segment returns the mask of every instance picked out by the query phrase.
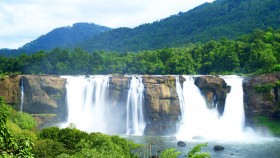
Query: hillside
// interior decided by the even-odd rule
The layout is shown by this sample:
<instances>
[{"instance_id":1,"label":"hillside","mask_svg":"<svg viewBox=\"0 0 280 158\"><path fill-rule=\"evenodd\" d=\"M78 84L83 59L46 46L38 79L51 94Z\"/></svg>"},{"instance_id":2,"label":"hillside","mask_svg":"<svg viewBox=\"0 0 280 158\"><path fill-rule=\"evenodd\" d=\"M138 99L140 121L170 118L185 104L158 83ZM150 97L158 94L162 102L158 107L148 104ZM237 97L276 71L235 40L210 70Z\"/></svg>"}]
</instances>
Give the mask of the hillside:
<instances>
[{"instance_id":1,"label":"hillside","mask_svg":"<svg viewBox=\"0 0 280 158\"><path fill-rule=\"evenodd\" d=\"M204 43L211 40L216 40L226 36L229 39L234 39L244 34L247 34L258 28L264 30L270 27L273 29L279 29L280 23L280 5L279 0L217 0L212 3L206 3L195 8L187 12L181 12L176 15L171 16L165 19L148 24L144 24L134 28L123 28L111 29L106 27L93 24L83 23L79 23L75 24L71 27L64 27L55 29L45 35L41 36L37 39L26 44L18 50L8 50L4 49L0 50L0 54L8 56L12 56L24 52L28 54L33 53L39 50L51 50L54 48L64 48L71 49L79 47L89 52L99 50L121 52L137 52L143 50L152 50L170 47L179 47L194 43L200 42Z\"/></svg>"},{"instance_id":2,"label":"hillside","mask_svg":"<svg viewBox=\"0 0 280 158\"><path fill-rule=\"evenodd\" d=\"M263 29L270 27L277 29L280 25L280 5L279 0L217 0L212 3L206 3L187 12L178 14L151 24L142 25L133 29L125 28L114 29L114 30L104 33L97 37L79 44L78 46L88 51L96 50L115 51L120 52L156 49L166 47L180 46L188 43L201 42L218 39L224 36L228 38L233 39L243 34L250 33L256 28Z\"/></svg>"},{"instance_id":3,"label":"hillside","mask_svg":"<svg viewBox=\"0 0 280 158\"><path fill-rule=\"evenodd\" d=\"M35 52L39 50L51 50L58 47L59 48L71 48L78 43L84 41L84 40L88 40L103 32L111 30L112 29L104 26L100 26L92 23L76 23L72 25L74 26L68 26L55 29L45 35L40 36L39 38L24 45L24 46L18 49L28 53L33 52Z\"/></svg>"}]
</instances>

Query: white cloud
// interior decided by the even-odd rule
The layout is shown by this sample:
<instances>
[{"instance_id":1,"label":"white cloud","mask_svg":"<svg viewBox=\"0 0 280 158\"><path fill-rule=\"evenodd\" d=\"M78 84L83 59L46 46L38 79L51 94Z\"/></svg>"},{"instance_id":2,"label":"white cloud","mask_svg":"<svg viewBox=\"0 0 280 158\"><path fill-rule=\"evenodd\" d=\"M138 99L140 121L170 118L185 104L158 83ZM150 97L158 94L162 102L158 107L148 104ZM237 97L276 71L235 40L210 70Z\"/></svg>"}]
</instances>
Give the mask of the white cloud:
<instances>
[{"instance_id":1,"label":"white cloud","mask_svg":"<svg viewBox=\"0 0 280 158\"><path fill-rule=\"evenodd\" d=\"M214 0L136 0L62 0L0 0L0 48L17 48L30 41L35 39L41 35L45 34L55 28L70 25L77 22L89 22L114 28L121 27L134 27L145 23L149 23L164 18L182 11L184 12L195 7L196 6L206 2L211 2Z\"/></svg>"}]
</instances>

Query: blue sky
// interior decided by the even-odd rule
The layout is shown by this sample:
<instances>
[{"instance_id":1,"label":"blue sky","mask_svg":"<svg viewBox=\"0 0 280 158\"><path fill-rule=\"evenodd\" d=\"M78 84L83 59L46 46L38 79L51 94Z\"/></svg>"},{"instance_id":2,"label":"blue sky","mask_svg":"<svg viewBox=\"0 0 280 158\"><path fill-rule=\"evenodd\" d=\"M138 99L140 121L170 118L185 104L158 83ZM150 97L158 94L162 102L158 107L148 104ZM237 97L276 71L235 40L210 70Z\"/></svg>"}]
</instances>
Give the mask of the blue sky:
<instances>
[{"instance_id":1,"label":"blue sky","mask_svg":"<svg viewBox=\"0 0 280 158\"><path fill-rule=\"evenodd\" d=\"M55 28L65 26L70 26L74 23L79 22L87 22L114 28L121 27L134 27L146 23L150 23L180 12L185 12L197 6L206 2L211 2L214 0L0 0L0 48L17 48L37 38L42 35L47 33Z\"/></svg>"}]
</instances>

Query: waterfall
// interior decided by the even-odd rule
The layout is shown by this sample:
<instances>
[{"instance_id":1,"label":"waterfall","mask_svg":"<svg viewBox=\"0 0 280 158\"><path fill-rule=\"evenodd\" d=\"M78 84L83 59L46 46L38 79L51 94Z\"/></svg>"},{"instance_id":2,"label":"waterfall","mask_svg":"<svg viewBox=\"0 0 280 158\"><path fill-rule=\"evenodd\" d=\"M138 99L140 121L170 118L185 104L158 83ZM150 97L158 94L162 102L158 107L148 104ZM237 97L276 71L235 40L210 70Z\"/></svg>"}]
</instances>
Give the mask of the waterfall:
<instances>
[{"instance_id":1,"label":"waterfall","mask_svg":"<svg viewBox=\"0 0 280 158\"><path fill-rule=\"evenodd\" d=\"M230 129L234 136L242 135L245 125L245 117L243 103L243 95L242 78L237 76L223 76L225 77L221 77L226 81L227 84L231 86L231 90L227 97L225 105L225 108L224 113L222 118L224 122L224 128Z\"/></svg>"},{"instance_id":2,"label":"waterfall","mask_svg":"<svg viewBox=\"0 0 280 158\"><path fill-rule=\"evenodd\" d=\"M24 111L23 110L24 98L24 88L23 79L21 79L20 82L21 98L20 101L20 112Z\"/></svg>"},{"instance_id":3,"label":"waterfall","mask_svg":"<svg viewBox=\"0 0 280 158\"><path fill-rule=\"evenodd\" d=\"M182 117L181 124L177 133L177 137L180 139L185 139L190 140L194 138L203 138L209 140L234 140L239 139L243 137L244 124L245 120L243 106L243 97L242 82L242 78L235 76L227 76L223 77L227 83L227 84L231 86L231 91L228 95L226 100L225 109L223 116L219 117L217 109L208 109L199 89L195 86L194 81L194 76L182 76L186 79L182 87L178 84L176 84L177 92L180 100L180 104L182 104Z\"/></svg>"},{"instance_id":4,"label":"waterfall","mask_svg":"<svg viewBox=\"0 0 280 158\"><path fill-rule=\"evenodd\" d=\"M67 124L72 123L79 129L89 132L97 132L108 133L107 128L109 125L106 118L106 106L107 106L106 102L109 85L109 76L91 76L87 77L81 76L75 77L65 76L67 79L67 83L66 87L67 91L68 118Z\"/></svg>"},{"instance_id":5,"label":"waterfall","mask_svg":"<svg viewBox=\"0 0 280 158\"><path fill-rule=\"evenodd\" d=\"M126 134L129 135L143 135L145 127L145 122L144 122L142 102L143 98L143 94L144 86L142 82L142 78L138 76L137 77L133 76L132 77L130 83L130 88L128 92L127 103L126 108L127 106L126 127Z\"/></svg>"}]
</instances>

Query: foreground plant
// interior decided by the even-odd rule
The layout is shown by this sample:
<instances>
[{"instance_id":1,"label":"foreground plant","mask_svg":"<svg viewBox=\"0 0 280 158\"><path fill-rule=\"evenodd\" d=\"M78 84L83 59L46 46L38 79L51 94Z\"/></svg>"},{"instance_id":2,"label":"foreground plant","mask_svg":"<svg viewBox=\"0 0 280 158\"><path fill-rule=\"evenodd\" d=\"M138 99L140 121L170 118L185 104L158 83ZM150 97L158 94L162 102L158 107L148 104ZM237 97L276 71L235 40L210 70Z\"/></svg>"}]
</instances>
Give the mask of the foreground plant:
<instances>
[{"instance_id":1,"label":"foreground plant","mask_svg":"<svg viewBox=\"0 0 280 158\"><path fill-rule=\"evenodd\" d=\"M0 110L0 157L6 157L10 158L17 157L22 157L33 158L32 149L34 145L33 144L30 140L30 139L25 137L19 138L16 139L10 131L6 124L8 115L6 111ZM1 98L0 101L0 106L4 106L5 103L3 98Z\"/></svg>"},{"instance_id":2,"label":"foreground plant","mask_svg":"<svg viewBox=\"0 0 280 158\"><path fill-rule=\"evenodd\" d=\"M184 156L187 158L211 158L210 153L206 152L201 152L201 148L207 146L207 143L203 143L205 144L198 144L190 150L187 154L187 155ZM177 150L178 149L173 148L172 148L164 150L160 155L160 158L178 158L178 156L182 153Z\"/></svg>"}]
</instances>

